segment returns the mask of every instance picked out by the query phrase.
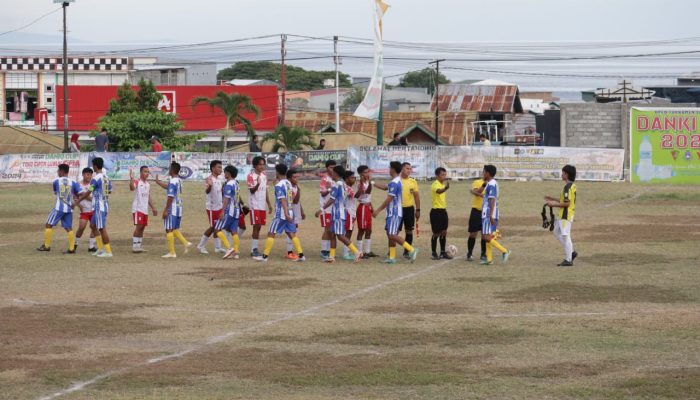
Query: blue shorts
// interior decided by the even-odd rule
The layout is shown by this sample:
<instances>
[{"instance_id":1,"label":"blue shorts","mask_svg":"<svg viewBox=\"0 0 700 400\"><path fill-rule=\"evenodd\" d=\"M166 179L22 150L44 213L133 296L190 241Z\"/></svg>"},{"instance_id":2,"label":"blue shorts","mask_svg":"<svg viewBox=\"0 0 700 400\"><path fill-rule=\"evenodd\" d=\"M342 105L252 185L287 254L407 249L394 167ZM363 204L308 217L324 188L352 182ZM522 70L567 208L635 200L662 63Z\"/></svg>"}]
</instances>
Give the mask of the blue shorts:
<instances>
[{"instance_id":1,"label":"blue shorts","mask_svg":"<svg viewBox=\"0 0 700 400\"><path fill-rule=\"evenodd\" d=\"M495 233L498 228L498 219L495 220L495 224L491 224L490 218L482 218L482 234L485 235L489 235Z\"/></svg>"},{"instance_id":2,"label":"blue shorts","mask_svg":"<svg viewBox=\"0 0 700 400\"><path fill-rule=\"evenodd\" d=\"M386 220L385 229L388 235L397 235L400 229L402 222L403 218L398 216L391 216L393 217L388 217Z\"/></svg>"},{"instance_id":3,"label":"blue shorts","mask_svg":"<svg viewBox=\"0 0 700 400\"><path fill-rule=\"evenodd\" d=\"M91 225L96 225L94 226L98 229L104 229L106 226L107 216L108 212L95 210L91 219Z\"/></svg>"},{"instance_id":4,"label":"blue shorts","mask_svg":"<svg viewBox=\"0 0 700 400\"><path fill-rule=\"evenodd\" d=\"M232 233L237 233L239 225L239 217L233 217L229 215L225 215L220 219L216 221L215 228L216 231L228 231Z\"/></svg>"},{"instance_id":5,"label":"blue shorts","mask_svg":"<svg viewBox=\"0 0 700 400\"><path fill-rule=\"evenodd\" d=\"M60 222L63 228L68 229L68 230L72 229L72 220L73 212L66 212L58 211L54 209L49 215L45 223L51 226L56 226Z\"/></svg>"},{"instance_id":6,"label":"blue shorts","mask_svg":"<svg viewBox=\"0 0 700 400\"><path fill-rule=\"evenodd\" d=\"M331 232L335 235L345 235L346 233L345 224L345 220L339 219L333 219L332 222L330 229L331 227Z\"/></svg>"},{"instance_id":7,"label":"blue shorts","mask_svg":"<svg viewBox=\"0 0 700 400\"><path fill-rule=\"evenodd\" d=\"M181 221L182 216L174 216L169 214L167 218L165 219L164 220L164 227L166 231L171 230L175 230L180 229Z\"/></svg>"},{"instance_id":8,"label":"blue shorts","mask_svg":"<svg viewBox=\"0 0 700 400\"><path fill-rule=\"evenodd\" d=\"M277 234L288 233L296 233L297 231L296 225L294 222L290 222L286 220L278 219L273 219L269 229L269 233Z\"/></svg>"}]
</instances>

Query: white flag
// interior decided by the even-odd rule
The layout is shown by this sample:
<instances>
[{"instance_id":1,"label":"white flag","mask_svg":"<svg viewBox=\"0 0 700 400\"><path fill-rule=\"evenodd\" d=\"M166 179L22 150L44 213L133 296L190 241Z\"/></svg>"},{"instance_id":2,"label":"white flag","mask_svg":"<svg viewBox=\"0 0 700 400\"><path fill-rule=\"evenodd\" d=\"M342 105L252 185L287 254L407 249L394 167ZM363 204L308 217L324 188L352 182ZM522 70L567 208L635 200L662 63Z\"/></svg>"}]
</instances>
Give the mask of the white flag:
<instances>
[{"instance_id":1,"label":"white flag","mask_svg":"<svg viewBox=\"0 0 700 400\"><path fill-rule=\"evenodd\" d=\"M369 0L373 3L374 15L374 31L375 35L374 44L374 68L373 75L364 98L362 102L355 111L354 116L360 117L368 119L378 120L382 98L382 91L384 86L383 67L383 33L382 18L390 6L381 0Z\"/></svg>"}]
</instances>

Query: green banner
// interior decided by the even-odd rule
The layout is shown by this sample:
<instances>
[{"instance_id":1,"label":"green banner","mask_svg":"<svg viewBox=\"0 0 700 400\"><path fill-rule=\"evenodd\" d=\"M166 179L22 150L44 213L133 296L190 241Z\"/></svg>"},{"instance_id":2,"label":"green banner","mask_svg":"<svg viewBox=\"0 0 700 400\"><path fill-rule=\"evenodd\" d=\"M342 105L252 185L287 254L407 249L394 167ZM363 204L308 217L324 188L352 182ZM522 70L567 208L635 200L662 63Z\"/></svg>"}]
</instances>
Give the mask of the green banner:
<instances>
[{"instance_id":1,"label":"green banner","mask_svg":"<svg viewBox=\"0 0 700 400\"><path fill-rule=\"evenodd\" d=\"M700 184L700 108L639 108L635 107L631 109L630 124L630 173L632 182L647 183Z\"/></svg>"}]
</instances>

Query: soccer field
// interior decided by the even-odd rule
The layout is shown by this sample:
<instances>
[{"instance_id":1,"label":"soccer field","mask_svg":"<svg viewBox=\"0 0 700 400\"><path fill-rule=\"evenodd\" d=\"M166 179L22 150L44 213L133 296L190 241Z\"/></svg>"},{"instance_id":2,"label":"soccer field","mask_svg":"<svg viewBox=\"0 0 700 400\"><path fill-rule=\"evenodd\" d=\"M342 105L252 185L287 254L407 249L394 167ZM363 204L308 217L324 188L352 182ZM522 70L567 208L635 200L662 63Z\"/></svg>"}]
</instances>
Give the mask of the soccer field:
<instances>
[{"instance_id":1,"label":"soccer field","mask_svg":"<svg viewBox=\"0 0 700 400\"><path fill-rule=\"evenodd\" d=\"M500 182L503 244L514 251L507 266L501 265L498 251L490 267L464 261L469 195L467 182L454 182L447 195L450 224L448 242L459 246L458 260L430 261L429 185L420 184L423 201L418 261L385 266L376 258L357 264L340 260L332 265L319 262L321 228L312 213L318 208L318 183L302 183L302 201L308 217L301 226L300 237L309 261L301 265L283 259L284 240L278 239L268 264L256 263L249 258L251 229L241 238L242 259L226 260L192 251L184 256L178 243L178 259L160 259L167 250L161 219L152 217L143 242L149 253L131 254L131 195L125 182L115 183L108 224L114 251L113 259L97 259L87 253L87 232L76 255L60 254L68 244L64 230L56 228L51 253L36 252L43 239L43 224L54 200L50 185L0 184L0 398L5 399L473 399L614 398L675 399L700 398L700 192L694 187L579 182L573 241L579 255L573 268L556 268L563 257L561 246L550 232L542 228L540 213L544 194L558 195L562 182ZM195 244L206 227L203 183L184 183L183 233ZM373 252L386 253L383 215L375 220ZM152 184L155 204L161 212L166 194ZM385 192L375 191L373 201L377 207Z\"/></svg>"}]
</instances>

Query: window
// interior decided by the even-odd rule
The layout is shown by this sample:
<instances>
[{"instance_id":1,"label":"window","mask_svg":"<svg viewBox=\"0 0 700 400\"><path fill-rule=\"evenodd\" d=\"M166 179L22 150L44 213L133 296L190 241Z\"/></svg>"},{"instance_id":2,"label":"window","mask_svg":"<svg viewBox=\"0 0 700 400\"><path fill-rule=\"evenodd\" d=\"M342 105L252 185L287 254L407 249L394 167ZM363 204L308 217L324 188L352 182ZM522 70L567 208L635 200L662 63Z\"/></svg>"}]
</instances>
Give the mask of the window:
<instances>
[{"instance_id":1,"label":"window","mask_svg":"<svg viewBox=\"0 0 700 400\"><path fill-rule=\"evenodd\" d=\"M330 104L330 111L335 111L335 104L336 103L332 102Z\"/></svg>"}]
</instances>

